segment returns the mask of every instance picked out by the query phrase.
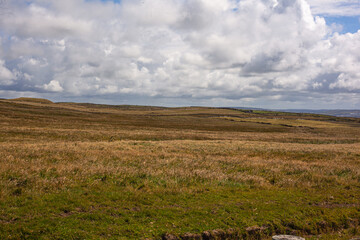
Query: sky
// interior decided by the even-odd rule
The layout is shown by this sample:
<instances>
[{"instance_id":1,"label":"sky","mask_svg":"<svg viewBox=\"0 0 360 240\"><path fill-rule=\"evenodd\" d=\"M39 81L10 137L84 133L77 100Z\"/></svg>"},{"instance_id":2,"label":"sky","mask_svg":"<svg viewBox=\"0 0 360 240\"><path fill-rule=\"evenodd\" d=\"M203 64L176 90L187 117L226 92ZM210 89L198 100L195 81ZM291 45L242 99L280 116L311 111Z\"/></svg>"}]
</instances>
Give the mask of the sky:
<instances>
[{"instance_id":1,"label":"sky","mask_svg":"<svg viewBox=\"0 0 360 240\"><path fill-rule=\"evenodd\" d=\"M0 0L0 98L37 97L60 101L168 106L258 107L276 109L360 109L360 0L116 0Z\"/></svg>"}]
</instances>

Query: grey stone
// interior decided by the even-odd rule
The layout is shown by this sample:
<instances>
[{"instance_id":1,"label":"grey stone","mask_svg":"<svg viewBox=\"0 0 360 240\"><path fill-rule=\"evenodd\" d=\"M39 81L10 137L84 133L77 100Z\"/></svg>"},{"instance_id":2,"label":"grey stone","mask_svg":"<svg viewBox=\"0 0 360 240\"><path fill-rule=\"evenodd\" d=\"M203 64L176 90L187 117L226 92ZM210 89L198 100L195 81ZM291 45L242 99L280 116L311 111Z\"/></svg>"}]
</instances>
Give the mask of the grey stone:
<instances>
[{"instance_id":1,"label":"grey stone","mask_svg":"<svg viewBox=\"0 0 360 240\"><path fill-rule=\"evenodd\" d=\"M273 236L272 239L273 240L305 240L304 238L296 236L290 235L275 235L277 236Z\"/></svg>"},{"instance_id":2,"label":"grey stone","mask_svg":"<svg viewBox=\"0 0 360 240\"><path fill-rule=\"evenodd\" d=\"M162 240L179 240L179 238L177 236L170 234L167 233L162 236Z\"/></svg>"},{"instance_id":3,"label":"grey stone","mask_svg":"<svg viewBox=\"0 0 360 240\"><path fill-rule=\"evenodd\" d=\"M201 238L202 238L200 234L185 233L185 234L180 237L182 240L201 240Z\"/></svg>"}]
</instances>

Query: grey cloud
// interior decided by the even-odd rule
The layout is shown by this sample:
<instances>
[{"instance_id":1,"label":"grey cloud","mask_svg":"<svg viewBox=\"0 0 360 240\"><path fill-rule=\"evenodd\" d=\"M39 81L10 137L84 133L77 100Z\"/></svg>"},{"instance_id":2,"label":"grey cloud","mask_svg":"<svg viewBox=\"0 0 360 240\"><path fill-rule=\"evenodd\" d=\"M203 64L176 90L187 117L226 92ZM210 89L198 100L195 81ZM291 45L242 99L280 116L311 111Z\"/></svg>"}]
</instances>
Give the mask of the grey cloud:
<instances>
[{"instance_id":1,"label":"grey cloud","mask_svg":"<svg viewBox=\"0 0 360 240\"><path fill-rule=\"evenodd\" d=\"M11 85L15 79L15 75L4 65L4 61L2 60L0 60L0 84L3 85Z\"/></svg>"},{"instance_id":2,"label":"grey cloud","mask_svg":"<svg viewBox=\"0 0 360 240\"><path fill-rule=\"evenodd\" d=\"M91 31L91 24L82 20L75 19L67 15L59 16L44 7L38 6L33 4L23 10L18 10L22 14L16 14L15 12L9 17L1 19L1 24L3 28L7 29L11 34L19 37L42 38L48 39L55 38L70 36L75 34L79 36L85 35Z\"/></svg>"}]
</instances>

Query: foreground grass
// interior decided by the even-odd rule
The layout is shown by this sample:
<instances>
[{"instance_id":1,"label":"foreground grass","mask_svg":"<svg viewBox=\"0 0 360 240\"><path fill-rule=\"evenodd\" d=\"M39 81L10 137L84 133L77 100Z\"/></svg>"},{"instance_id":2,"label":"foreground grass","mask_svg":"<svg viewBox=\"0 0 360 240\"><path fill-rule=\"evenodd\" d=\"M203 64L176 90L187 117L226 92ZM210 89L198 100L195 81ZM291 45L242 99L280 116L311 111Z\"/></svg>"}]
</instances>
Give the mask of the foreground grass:
<instances>
[{"instance_id":1,"label":"foreground grass","mask_svg":"<svg viewBox=\"0 0 360 240\"><path fill-rule=\"evenodd\" d=\"M276 233L288 233L306 236L310 239L347 239L360 234L360 133L358 120L322 116L285 114L279 119L279 113L256 113L225 109L184 108L176 109L98 106L69 104L56 104L46 101L16 102L0 101L1 112L0 117L0 239L159 239L163 233L183 234L187 232L195 233L215 229L234 229L245 238L266 238ZM253 226L264 226L264 231L251 236L246 229Z\"/></svg>"}]
</instances>

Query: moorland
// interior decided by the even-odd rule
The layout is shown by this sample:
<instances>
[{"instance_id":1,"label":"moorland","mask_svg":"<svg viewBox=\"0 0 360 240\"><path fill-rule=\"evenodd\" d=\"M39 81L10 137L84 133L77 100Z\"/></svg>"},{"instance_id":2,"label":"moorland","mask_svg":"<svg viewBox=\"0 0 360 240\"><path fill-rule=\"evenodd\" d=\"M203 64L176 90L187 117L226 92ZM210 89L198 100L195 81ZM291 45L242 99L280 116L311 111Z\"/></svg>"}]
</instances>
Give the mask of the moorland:
<instances>
[{"instance_id":1,"label":"moorland","mask_svg":"<svg viewBox=\"0 0 360 240\"><path fill-rule=\"evenodd\" d=\"M121 105L106 105L82 103L56 103L43 99L18 98L0 100L0 239L160 239L166 233L176 236L190 236L213 230L226 232L235 239L271 239L271 235L283 233L299 235L311 239L349 239L360 234L360 119L311 114L288 113L224 108L189 107L174 108Z\"/></svg>"}]
</instances>

